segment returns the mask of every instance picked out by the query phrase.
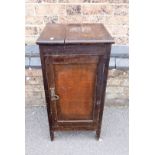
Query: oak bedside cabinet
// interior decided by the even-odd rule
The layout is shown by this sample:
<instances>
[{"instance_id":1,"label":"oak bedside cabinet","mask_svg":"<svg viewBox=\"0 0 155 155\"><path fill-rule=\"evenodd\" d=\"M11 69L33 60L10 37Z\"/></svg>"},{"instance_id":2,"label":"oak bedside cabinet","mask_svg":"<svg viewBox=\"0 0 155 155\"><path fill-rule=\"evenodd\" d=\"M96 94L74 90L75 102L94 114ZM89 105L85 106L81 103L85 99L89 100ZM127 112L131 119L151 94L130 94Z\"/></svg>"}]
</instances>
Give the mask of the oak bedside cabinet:
<instances>
[{"instance_id":1,"label":"oak bedside cabinet","mask_svg":"<svg viewBox=\"0 0 155 155\"><path fill-rule=\"evenodd\" d=\"M89 130L96 131L96 138L99 139L101 130L102 117L103 113L104 105L105 94L107 79L110 55L111 49L111 44L115 42L105 28L103 24L54 24L48 23L41 34L36 43L39 45L42 68L44 87L46 99L49 125L51 141L54 139L54 131L71 130Z\"/></svg>"}]
</instances>

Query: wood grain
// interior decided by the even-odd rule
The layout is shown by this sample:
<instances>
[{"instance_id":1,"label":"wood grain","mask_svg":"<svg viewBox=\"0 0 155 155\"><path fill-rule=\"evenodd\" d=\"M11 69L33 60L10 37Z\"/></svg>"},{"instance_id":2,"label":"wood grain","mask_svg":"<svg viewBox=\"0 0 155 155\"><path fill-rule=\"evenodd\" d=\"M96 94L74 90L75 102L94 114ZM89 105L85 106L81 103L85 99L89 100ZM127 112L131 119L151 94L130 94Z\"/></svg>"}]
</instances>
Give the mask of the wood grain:
<instances>
[{"instance_id":1,"label":"wood grain","mask_svg":"<svg viewBox=\"0 0 155 155\"><path fill-rule=\"evenodd\" d=\"M103 24L95 23L97 24L56 24L48 23L38 39L36 43L39 44L52 44L50 45L59 44L75 44L96 43L113 43L114 41L110 34L108 32Z\"/></svg>"},{"instance_id":2,"label":"wood grain","mask_svg":"<svg viewBox=\"0 0 155 155\"><path fill-rule=\"evenodd\" d=\"M96 78L96 71L97 65L95 64L76 64L60 65L56 64L58 65L54 65L55 80L56 86L56 92L60 97L59 103L57 103L58 113L58 119L61 120L66 120L93 119L93 113L92 115L93 109L93 102L94 90Z\"/></svg>"},{"instance_id":3,"label":"wood grain","mask_svg":"<svg viewBox=\"0 0 155 155\"><path fill-rule=\"evenodd\" d=\"M54 138L54 131L63 130L95 130L97 139L100 137L102 120L104 105L105 93L107 80L111 46L113 40L105 28L102 24L83 24L85 25L77 24L64 25L58 24L48 24L37 41L37 44L39 44L41 61L42 65L43 79L46 98L49 125L51 140L55 139ZM51 93L51 88L55 88L55 94L60 96L59 100L52 100ZM50 40L51 35L56 39Z\"/></svg>"}]
</instances>

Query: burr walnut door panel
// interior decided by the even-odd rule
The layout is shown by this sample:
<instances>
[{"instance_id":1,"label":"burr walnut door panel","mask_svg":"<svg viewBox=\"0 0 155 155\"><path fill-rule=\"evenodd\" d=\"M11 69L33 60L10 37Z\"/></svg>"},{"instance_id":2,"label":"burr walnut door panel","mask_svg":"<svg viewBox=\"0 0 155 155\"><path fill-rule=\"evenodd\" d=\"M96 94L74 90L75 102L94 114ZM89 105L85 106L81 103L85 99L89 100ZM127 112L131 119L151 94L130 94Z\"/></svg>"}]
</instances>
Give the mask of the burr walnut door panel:
<instances>
[{"instance_id":1,"label":"burr walnut door panel","mask_svg":"<svg viewBox=\"0 0 155 155\"><path fill-rule=\"evenodd\" d=\"M65 122L70 121L74 122L79 121L91 121L93 122L95 114L95 104L96 84L97 68L98 60L98 56L77 56L73 55L75 56L51 56L47 57L46 61L47 73L47 78L50 96L51 98L51 106L54 110L53 114L55 115L54 118L55 118L57 122Z\"/></svg>"}]
</instances>

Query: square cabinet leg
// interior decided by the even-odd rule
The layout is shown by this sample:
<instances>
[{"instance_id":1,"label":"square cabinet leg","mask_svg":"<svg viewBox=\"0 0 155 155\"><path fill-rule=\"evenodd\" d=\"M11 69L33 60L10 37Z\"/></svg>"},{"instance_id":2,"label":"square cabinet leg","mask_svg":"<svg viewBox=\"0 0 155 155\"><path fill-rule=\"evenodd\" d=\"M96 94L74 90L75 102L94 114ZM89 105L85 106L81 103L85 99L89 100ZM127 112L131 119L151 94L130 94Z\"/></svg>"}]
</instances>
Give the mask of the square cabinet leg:
<instances>
[{"instance_id":1,"label":"square cabinet leg","mask_svg":"<svg viewBox=\"0 0 155 155\"><path fill-rule=\"evenodd\" d=\"M52 142L54 139L54 131L50 131L50 136Z\"/></svg>"},{"instance_id":2,"label":"square cabinet leg","mask_svg":"<svg viewBox=\"0 0 155 155\"><path fill-rule=\"evenodd\" d=\"M99 140L100 139L100 135L101 131L102 130L98 129L96 131L96 139Z\"/></svg>"}]
</instances>

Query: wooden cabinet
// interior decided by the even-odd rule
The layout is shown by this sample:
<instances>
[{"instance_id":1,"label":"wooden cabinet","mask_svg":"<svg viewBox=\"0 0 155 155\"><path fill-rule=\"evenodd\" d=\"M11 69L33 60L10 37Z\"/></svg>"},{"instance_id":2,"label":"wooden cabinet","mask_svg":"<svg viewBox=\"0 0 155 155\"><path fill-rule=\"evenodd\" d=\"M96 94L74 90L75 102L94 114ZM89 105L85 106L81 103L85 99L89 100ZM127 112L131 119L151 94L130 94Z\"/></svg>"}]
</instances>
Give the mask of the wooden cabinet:
<instances>
[{"instance_id":1,"label":"wooden cabinet","mask_svg":"<svg viewBox=\"0 0 155 155\"><path fill-rule=\"evenodd\" d=\"M92 130L96 131L96 137L99 138L100 134L103 111L106 85L111 47L113 40L105 28L102 24L70 24L66 25L60 24L47 24L37 41L37 44L39 44L42 67L43 76L47 107L51 140L55 139L54 138L54 131L61 130Z\"/></svg>"}]
</instances>

